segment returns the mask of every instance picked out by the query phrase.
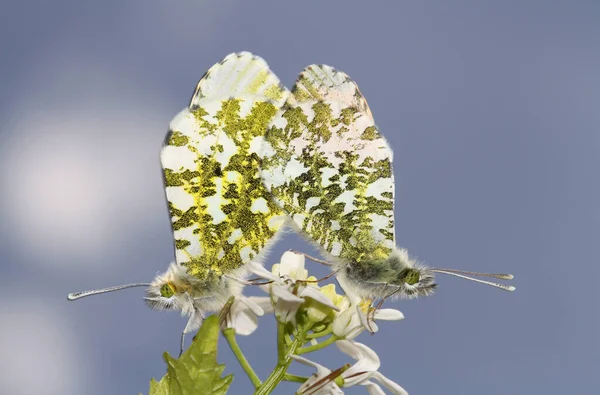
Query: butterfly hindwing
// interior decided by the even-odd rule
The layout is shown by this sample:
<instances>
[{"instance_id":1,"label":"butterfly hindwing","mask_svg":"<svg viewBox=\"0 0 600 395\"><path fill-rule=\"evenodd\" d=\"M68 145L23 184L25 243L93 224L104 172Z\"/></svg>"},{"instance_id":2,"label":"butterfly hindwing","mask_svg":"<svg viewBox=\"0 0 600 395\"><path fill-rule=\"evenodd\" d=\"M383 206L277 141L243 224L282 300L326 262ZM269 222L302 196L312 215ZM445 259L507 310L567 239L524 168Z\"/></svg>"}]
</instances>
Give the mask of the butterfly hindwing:
<instances>
[{"instance_id":1,"label":"butterfly hindwing","mask_svg":"<svg viewBox=\"0 0 600 395\"><path fill-rule=\"evenodd\" d=\"M281 209L271 200L260 179L257 152L268 124L289 94L262 59L246 52L230 55L210 69L199 83L189 106L173 119L161 155L167 197L175 242L177 263L186 267L188 274L202 279L211 274L219 275L235 270L255 258L273 237L283 223Z\"/></svg>"},{"instance_id":2,"label":"butterfly hindwing","mask_svg":"<svg viewBox=\"0 0 600 395\"><path fill-rule=\"evenodd\" d=\"M366 101L355 84L347 75L328 66L311 65L301 73L286 104L273 119L265 136L262 152L262 175L264 183L276 202L287 212L293 223L331 255L360 261L363 257L386 259L394 245L394 219L393 215L394 183L392 171L392 152L386 141L377 129Z\"/></svg>"}]
</instances>

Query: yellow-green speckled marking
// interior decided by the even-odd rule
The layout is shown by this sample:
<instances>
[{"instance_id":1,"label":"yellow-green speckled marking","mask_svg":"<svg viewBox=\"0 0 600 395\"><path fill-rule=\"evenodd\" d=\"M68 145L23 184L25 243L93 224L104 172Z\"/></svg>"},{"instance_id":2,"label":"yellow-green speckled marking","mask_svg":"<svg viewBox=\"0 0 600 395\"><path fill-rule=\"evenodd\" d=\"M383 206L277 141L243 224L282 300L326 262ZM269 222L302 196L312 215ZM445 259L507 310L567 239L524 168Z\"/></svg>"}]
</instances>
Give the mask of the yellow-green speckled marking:
<instances>
[{"instance_id":1,"label":"yellow-green speckled marking","mask_svg":"<svg viewBox=\"0 0 600 395\"><path fill-rule=\"evenodd\" d=\"M270 198L260 179L258 150L267 127L289 94L263 60L249 53L231 54L210 69L198 84L189 107L173 118L161 155L167 197L175 241L177 264L184 266L188 274L205 282L240 268L257 256L282 225L282 211Z\"/></svg>"},{"instance_id":2,"label":"yellow-green speckled marking","mask_svg":"<svg viewBox=\"0 0 600 395\"><path fill-rule=\"evenodd\" d=\"M387 259L394 248L394 182L392 170L392 152L383 136L378 132L366 101L355 84L347 75L328 66L314 65L306 68L300 75L287 102L273 119L266 134L261 152L263 181L274 199L288 214L297 226L331 255L347 259L355 264L368 263Z\"/></svg>"}]
</instances>

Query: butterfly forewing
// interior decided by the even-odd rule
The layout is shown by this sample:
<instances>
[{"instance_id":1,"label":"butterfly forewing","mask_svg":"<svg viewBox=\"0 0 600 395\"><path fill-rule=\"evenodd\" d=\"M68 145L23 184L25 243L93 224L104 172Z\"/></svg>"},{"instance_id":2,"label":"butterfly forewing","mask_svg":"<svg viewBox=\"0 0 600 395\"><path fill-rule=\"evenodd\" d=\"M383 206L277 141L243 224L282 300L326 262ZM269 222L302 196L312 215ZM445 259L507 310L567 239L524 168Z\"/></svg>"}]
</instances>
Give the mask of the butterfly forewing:
<instances>
[{"instance_id":1,"label":"butterfly forewing","mask_svg":"<svg viewBox=\"0 0 600 395\"><path fill-rule=\"evenodd\" d=\"M306 68L300 75L288 101L273 119L265 136L262 152L262 177L267 188L277 203L288 213L294 224L331 255L354 260L365 258L387 258L394 246L394 223L393 219L394 185L392 170L392 153L386 141L376 128L369 107L354 82L345 74L327 66L314 65Z\"/></svg>"}]
</instances>

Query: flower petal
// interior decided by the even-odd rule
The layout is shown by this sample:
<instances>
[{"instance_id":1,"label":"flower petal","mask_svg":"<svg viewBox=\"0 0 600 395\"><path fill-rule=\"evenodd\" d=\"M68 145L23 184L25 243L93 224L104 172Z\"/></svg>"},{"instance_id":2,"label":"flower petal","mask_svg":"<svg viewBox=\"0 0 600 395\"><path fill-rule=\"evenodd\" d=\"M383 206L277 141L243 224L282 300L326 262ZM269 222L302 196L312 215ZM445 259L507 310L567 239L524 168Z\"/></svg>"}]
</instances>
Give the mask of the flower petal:
<instances>
[{"instance_id":1,"label":"flower petal","mask_svg":"<svg viewBox=\"0 0 600 395\"><path fill-rule=\"evenodd\" d=\"M233 322L229 325L234 328L236 333L237 334L245 336L252 334L256 330L258 326L258 316L248 309L242 309L244 310L237 311L232 318Z\"/></svg>"},{"instance_id":2,"label":"flower petal","mask_svg":"<svg viewBox=\"0 0 600 395\"><path fill-rule=\"evenodd\" d=\"M287 301L283 299L279 299L275 305L275 314L279 321L284 322L290 322L295 323L295 317L299 307L304 302Z\"/></svg>"},{"instance_id":3,"label":"flower petal","mask_svg":"<svg viewBox=\"0 0 600 395\"><path fill-rule=\"evenodd\" d=\"M360 369L355 371L359 371L373 372L377 371L380 365L380 360L376 352L365 345L351 340L339 340L335 343L342 352L356 360L358 362L344 373L344 377L347 377L346 373L350 370L360 366Z\"/></svg>"},{"instance_id":4,"label":"flower petal","mask_svg":"<svg viewBox=\"0 0 600 395\"><path fill-rule=\"evenodd\" d=\"M305 256L291 251L286 251L282 256L280 260L279 273L282 276L286 276L286 275L295 280L304 280L308 277L308 272L305 268Z\"/></svg>"},{"instance_id":5,"label":"flower petal","mask_svg":"<svg viewBox=\"0 0 600 395\"><path fill-rule=\"evenodd\" d=\"M234 329L237 334L242 335L249 335L255 331L258 325L258 316L262 316L264 313L263 309L253 301L242 295L236 297L227 314L223 323L225 327Z\"/></svg>"},{"instance_id":6,"label":"flower petal","mask_svg":"<svg viewBox=\"0 0 600 395\"><path fill-rule=\"evenodd\" d=\"M252 261L247 264L248 273L249 272L259 277L278 283L281 283L281 278L275 275L266 269L258 263Z\"/></svg>"},{"instance_id":7,"label":"flower petal","mask_svg":"<svg viewBox=\"0 0 600 395\"><path fill-rule=\"evenodd\" d=\"M361 323L357 312L357 308L353 305L350 305L348 300L347 308L342 310L335 318L333 324L333 330L334 334L345 339L352 340L364 331L365 327Z\"/></svg>"},{"instance_id":8,"label":"flower petal","mask_svg":"<svg viewBox=\"0 0 600 395\"><path fill-rule=\"evenodd\" d=\"M310 377L306 382L302 384L296 393L306 395L344 395L343 391L332 381L325 380L321 382L318 382L331 373L331 370L317 363L297 355L289 355L289 357L305 365L316 368L317 372Z\"/></svg>"},{"instance_id":9,"label":"flower petal","mask_svg":"<svg viewBox=\"0 0 600 395\"><path fill-rule=\"evenodd\" d=\"M369 379L371 375L371 373L365 371L359 368L352 366L342 374L344 381L343 387L349 387L357 385L361 385Z\"/></svg>"},{"instance_id":10,"label":"flower petal","mask_svg":"<svg viewBox=\"0 0 600 395\"><path fill-rule=\"evenodd\" d=\"M285 269L301 269L301 270L305 268L305 258L304 254L299 253L292 251L287 251L282 254L280 261L280 265L285 266ZM291 273L288 270L287 274Z\"/></svg>"},{"instance_id":11,"label":"flower petal","mask_svg":"<svg viewBox=\"0 0 600 395\"><path fill-rule=\"evenodd\" d=\"M357 304L356 308L357 312L357 315L363 327L371 333L375 333L378 331L378 327L374 320L362 311L362 309Z\"/></svg>"},{"instance_id":12,"label":"flower petal","mask_svg":"<svg viewBox=\"0 0 600 395\"><path fill-rule=\"evenodd\" d=\"M393 321L401 320L405 318L403 314L403 313L398 310L394 309L377 309L374 313L374 318L378 320L382 320Z\"/></svg>"},{"instance_id":13,"label":"flower petal","mask_svg":"<svg viewBox=\"0 0 600 395\"><path fill-rule=\"evenodd\" d=\"M341 311L343 311L349 308L351 305L350 299L347 297L343 297L342 301L338 304L338 308L339 307Z\"/></svg>"},{"instance_id":14,"label":"flower petal","mask_svg":"<svg viewBox=\"0 0 600 395\"><path fill-rule=\"evenodd\" d=\"M283 275L280 272L280 264L273 264L272 269L271 267L271 272L275 275L280 277Z\"/></svg>"},{"instance_id":15,"label":"flower petal","mask_svg":"<svg viewBox=\"0 0 600 395\"><path fill-rule=\"evenodd\" d=\"M395 395L408 395L408 392L402 387L400 385L389 379L379 372L375 372L371 377L375 379L381 383L389 390Z\"/></svg>"},{"instance_id":16,"label":"flower petal","mask_svg":"<svg viewBox=\"0 0 600 395\"><path fill-rule=\"evenodd\" d=\"M288 356L298 362L310 367L314 367L317 371L318 374L329 374L331 371L327 368L326 367L308 359L298 355L294 355L290 354Z\"/></svg>"},{"instance_id":17,"label":"flower petal","mask_svg":"<svg viewBox=\"0 0 600 395\"><path fill-rule=\"evenodd\" d=\"M353 312L351 309L345 309L337 315L333 322L333 327L332 325L333 332L336 336L343 337L346 335L349 329L348 328L352 318Z\"/></svg>"},{"instance_id":18,"label":"flower petal","mask_svg":"<svg viewBox=\"0 0 600 395\"><path fill-rule=\"evenodd\" d=\"M361 384L365 386L369 394L370 395L386 395L379 385L370 381L367 381Z\"/></svg>"},{"instance_id":19,"label":"flower petal","mask_svg":"<svg viewBox=\"0 0 600 395\"><path fill-rule=\"evenodd\" d=\"M273 305L270 298L266 297L251 296L247 298L257 305L263 310L264 314L269 314L273 312L274 310Z\"/></svg>"},{"instance_id":20,"label":"flower petal","mask_svg":"<svg viewBox=\"0 0 600 395\"><path fill-rule=\"evenodd\" d=\"M314 373L307 381L303 383L297 391L296 394L309 395L344 395L344 393L335 382L322 379L324 378Z\"/></svg>"},{"instance_id":21,"label":"flower petal","mask_svg":"<svg viewBox=\"0 0 600 395\"><path fill-rule=\"evenodd\" d=\"M302 298L297 296L292 293L285 287L280 286L274 283L271 287L271 291L272 295L279 299L282 299L289 302L303 303L305 301Z\"/></svg>"},{"instance_id":22,"label":"flower petal","mask_svg":"<svg viewBox=\"0 0 600 395\"><path fill-rule=\"evenodd\" d=\"M302 287L299 292L299 295L303 297L308 297L322 304L331 308L336 311L339 311L339 308L325 295L317 288L308 286L306 287Z\"/></svg>"},{"instance_id":23,"label":"flower petal","mask_svg":"<svg viewBox=\"0 0 600 395\"><path fill-rule=\"evenodd\" d=\"M253 313L258 316L262 316L264 315L264 311L261 306L260 306L251 299L247 297L243 296L237 298L241 301L239 302L242 303Z\"/></svg>"}]
</instances>

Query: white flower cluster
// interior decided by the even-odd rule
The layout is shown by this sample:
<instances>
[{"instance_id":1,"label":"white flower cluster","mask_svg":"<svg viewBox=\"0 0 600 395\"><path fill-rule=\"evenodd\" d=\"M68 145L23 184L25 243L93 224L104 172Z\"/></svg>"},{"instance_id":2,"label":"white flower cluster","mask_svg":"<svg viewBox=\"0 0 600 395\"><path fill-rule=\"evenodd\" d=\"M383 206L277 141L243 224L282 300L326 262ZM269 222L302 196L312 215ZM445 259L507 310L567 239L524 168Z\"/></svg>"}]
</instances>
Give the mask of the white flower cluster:
<instances>
[{"instance_id":1,"label":"white flower cluster","mask_svg":"<svg viewBox=\"0 0 600 395\"><path fill-rule=\"evenodd\" d=\"M238 335L249 335L257 328L258 317L268 313L274 313L281 331L286 332L280 334L285 344L280 344L284 349L288 364L294 361L316 368L316 373L304 381L296 394L310 395L325 394L343 394L342 388L360 385L365 387L370 395L385 394L379 383L393 394L402 395L408 394L401 386L388 379L379 372L380 360L376 352L365 345L353 340L365 330L375 333L378 329L375 320L400 320L405 318L400 311L393 309L376 309L371 306L371 301L364 301L336 293L334 283L320 287L315 277L309 277L305 264L305 255L289 251L284 253L279 264L274 264L271 272L258 264L250 264L250 272L268 281L260 287L269 293L269 297L237 297L232 303L222 324L223 328L233 328ZM300 355L324 348L334 344L345 354L355 360L353 365L348 364L334 370L329 369Z\"/></svg>"},{"instance_id":2,"label":"white flower cluster","mask_svg":"<svg viewBox=\"0 0 600 395\"><path fill-rule=\"evenodd\" d=\"M371 349L365 345L351 340L339 340L335 343L342 352L356 360L355 364L344 370L338 370L342 373L337 377L341 377L343 383L342 387L350 387L356 385L361 385L366 387L370 395L384 395L385 393L380 386L370 379L378 381L394 394L399 395L409 395L401 386L387 378L378 372L380 365L380 361L378 355ZM343 394L343 392L336 383L331 370L315 362L309 360L300 356L291 356L297 361L316 368L317 372L308 380L302 385L298 391L299 394Z\"/></svg>"}]
</instances>

